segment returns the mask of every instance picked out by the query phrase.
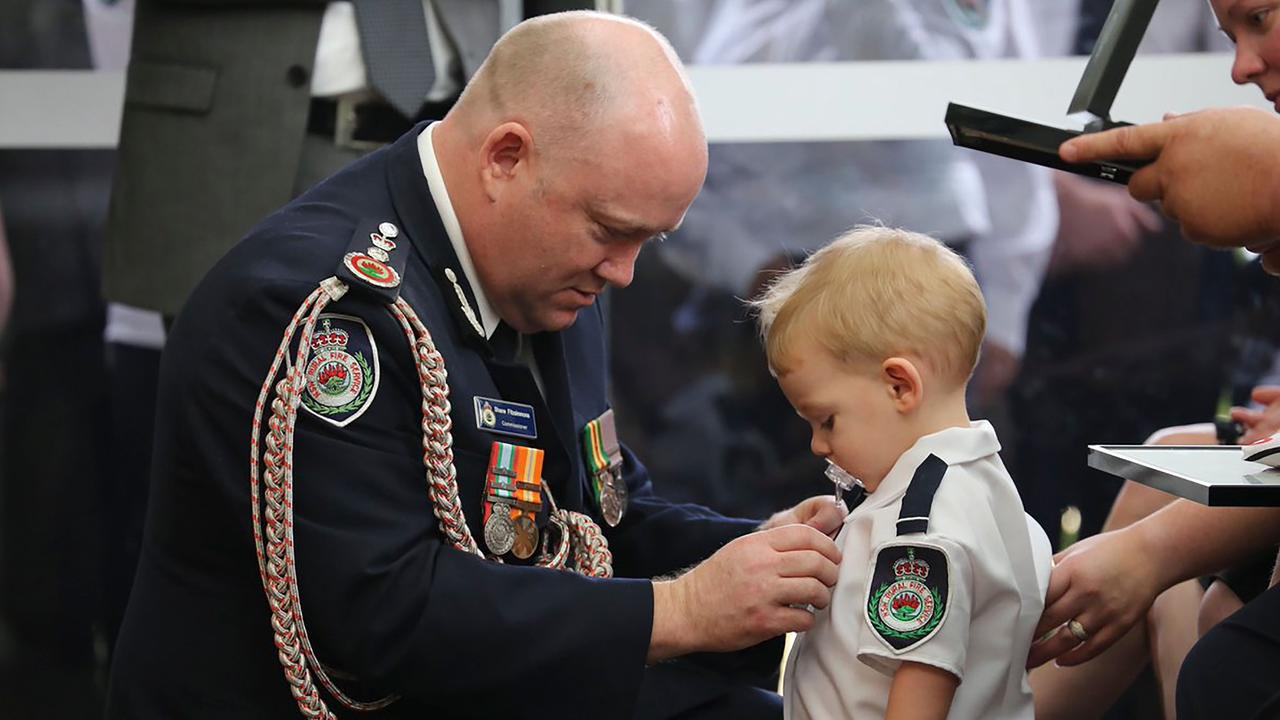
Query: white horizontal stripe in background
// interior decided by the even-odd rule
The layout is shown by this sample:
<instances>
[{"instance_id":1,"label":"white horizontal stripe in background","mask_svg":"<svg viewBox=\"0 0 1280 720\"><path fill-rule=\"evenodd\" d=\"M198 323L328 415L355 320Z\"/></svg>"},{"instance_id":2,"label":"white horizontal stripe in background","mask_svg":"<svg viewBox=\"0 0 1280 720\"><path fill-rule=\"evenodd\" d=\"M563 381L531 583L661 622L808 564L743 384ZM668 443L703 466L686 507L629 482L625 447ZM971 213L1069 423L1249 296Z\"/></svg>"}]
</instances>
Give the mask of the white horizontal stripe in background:
<instances>
[{"instance_id":1,"label":"white horizontal stripe in background","mask_svg":"<svg viewBox=\"0 0 1280 720\"><path fill-rule=\"evenodd\" d=\"M932 138L947 137L943 117L948 100L1066 127L1065 110L1084 66L1083 57L1030 61L877 62L863 63L696 66L689 68L711 142L823 141ZM0 148L113 147L118 137L124 80L121 72L37 71L0 71ZM1184 112L1207 107L1245 104L1269 108L1256 87L1236 87L1229 81L1230 53L1146 56L1135 60L1114 105L1113 118L1134 122L1157 121L1165 111Z\"/></svg>"}]
</instances>

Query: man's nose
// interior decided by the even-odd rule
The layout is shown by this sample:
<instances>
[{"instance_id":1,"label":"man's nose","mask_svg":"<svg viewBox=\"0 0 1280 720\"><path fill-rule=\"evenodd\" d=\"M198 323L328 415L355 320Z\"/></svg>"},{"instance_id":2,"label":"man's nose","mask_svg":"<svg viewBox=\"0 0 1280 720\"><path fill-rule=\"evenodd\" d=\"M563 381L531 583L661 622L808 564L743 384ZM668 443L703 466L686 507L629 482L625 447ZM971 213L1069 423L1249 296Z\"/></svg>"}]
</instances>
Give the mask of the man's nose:
<instances>
[{"instance_id":1,"label":"man's nose","mask_svg":"<svg viewBox=\"0 0 1280 720\"><path fill-rule=\"evenodd\" d=\"M1241 85L1248 84L1265 70L1265 65L1258 54L1253 51L1247 44L1239 44L1236 48L1231 73L1231 77L1235 83Z\"/></svg>"},{"instance_id":2,"label":"man's nose","mask_svg":"<svg viewBox=\"0 0 1280 720\"><path fill-rule=\"evenodd\" d=\"M635 262L644 243L629 243L613 249L597 266L595 271L598 277L615 287L626 288L633 280Z\"/></svg>"}]
</instances>

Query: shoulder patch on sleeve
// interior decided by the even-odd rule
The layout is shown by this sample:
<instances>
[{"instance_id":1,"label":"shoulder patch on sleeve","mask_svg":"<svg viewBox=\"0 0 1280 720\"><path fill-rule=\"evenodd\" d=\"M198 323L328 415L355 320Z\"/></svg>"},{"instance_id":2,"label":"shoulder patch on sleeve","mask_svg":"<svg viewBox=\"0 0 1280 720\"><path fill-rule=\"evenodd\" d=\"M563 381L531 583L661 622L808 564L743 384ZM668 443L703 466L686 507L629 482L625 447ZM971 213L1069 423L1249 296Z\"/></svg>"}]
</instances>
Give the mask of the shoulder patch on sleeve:
<instances>
[{"instance_id":1,"label":"shoulder patch on sleeve","mask_svg":"<svg viewBox=\"0 0 1280 720\"><path fill-rule=\"evenodd\" d=\"M339 427L345 427L364 413L376 395L380 379L380 369L378 351L371 330L361 318L339 314L325 313L320 315L303 370L305 383L302 394L302 405L307 411L323 420Z\"/></svg>"},{"instance_id":2,"label":"shoulder patch on sleeve","mask_svg":"<svg viewBox=\"0 0 1280 720\"><path fill-rule=\"evenodd\" d=\"M869 581L865 609L866 620L873 631L895 654L908 651L926 642L942 625L950 598L949 573L950 560L944 548L917 542L888 544L878 549L872 575Z\"/></svg>"}]
</instances>

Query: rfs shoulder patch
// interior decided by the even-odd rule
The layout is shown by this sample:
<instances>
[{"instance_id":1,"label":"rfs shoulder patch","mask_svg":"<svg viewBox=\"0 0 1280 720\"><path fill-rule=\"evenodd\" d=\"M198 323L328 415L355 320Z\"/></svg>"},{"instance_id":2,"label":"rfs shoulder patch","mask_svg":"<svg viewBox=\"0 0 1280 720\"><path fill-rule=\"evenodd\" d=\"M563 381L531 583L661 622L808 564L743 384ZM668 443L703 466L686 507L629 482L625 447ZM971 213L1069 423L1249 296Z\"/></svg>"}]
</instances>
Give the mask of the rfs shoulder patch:
<instances>
[{"instance_id":1,"label":"rfs shoulder patch","mask_svg":"<svg viewBox=\"0 0 1280 720\"><path fill-rule=\"evenodd\" d=\"M327 422L343 427L357 419L369 406L377 392L380 376L378 352L369 328L360 318L336 314L322 314L312 336L310 350L303 370L305 381L301 403L309 412Z\"/></svg>"},{"instance_id":2,"label":"rfs shoulder patch","mask_svg":"<svg viewBox=\"0 0 1280 720\"><path fill-rule=\"evenodd\" d=\"M902 543L883 546L878 550L872 576L869 582L865 612L868 624L880 639L895 653L903 653L927 641L940 627L945 617L949 598L949 558L941 548L917 543Z\"/></svg>"}]
</instances>

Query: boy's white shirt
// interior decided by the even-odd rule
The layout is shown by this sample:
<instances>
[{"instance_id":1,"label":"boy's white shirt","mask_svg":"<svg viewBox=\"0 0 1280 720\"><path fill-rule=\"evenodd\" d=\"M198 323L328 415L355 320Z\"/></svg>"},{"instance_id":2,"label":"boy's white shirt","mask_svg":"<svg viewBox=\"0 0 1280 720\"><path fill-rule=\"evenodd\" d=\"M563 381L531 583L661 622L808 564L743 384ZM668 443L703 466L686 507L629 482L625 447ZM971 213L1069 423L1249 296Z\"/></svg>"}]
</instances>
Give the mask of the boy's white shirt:
<instances>
[{"instance_id":1,"label":"boy's white shirt","mask_svg":"<svg viewBox=\"0 0 1280 720\"><path fill-rule=\"evenodd\" d=\"M977 421L967 428L952 428L921 438L899 459L877 490L847 516L836 541L844 554L830 607L816 613L814 628L798 637L789 656L784 683L784 717L788 720L883 717L894 670L904 660L939 666L960 677L948 718L1033 719L1034 709L1024 665L1044 603L1052 560L1051 546L1042 529L1025 513L1019 495L999 456L1000 443L988 421ZM874 570L876 550L886 543L920 544L943 549L948 557L950 596L942 623L930 638L904 651L895 652L871 627L866 616L867 584ZM932 453L949 465L933 500L926 534L896 535L900 503L917 467Z\"/></svg>"}]
</instances>

